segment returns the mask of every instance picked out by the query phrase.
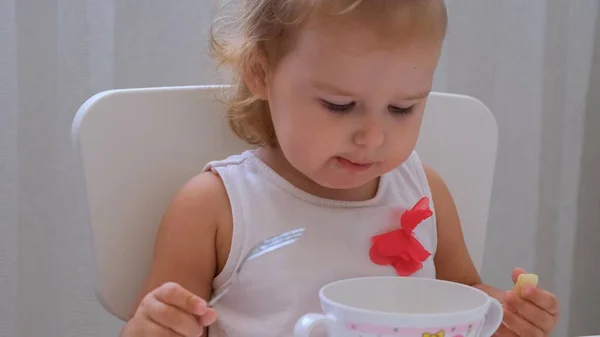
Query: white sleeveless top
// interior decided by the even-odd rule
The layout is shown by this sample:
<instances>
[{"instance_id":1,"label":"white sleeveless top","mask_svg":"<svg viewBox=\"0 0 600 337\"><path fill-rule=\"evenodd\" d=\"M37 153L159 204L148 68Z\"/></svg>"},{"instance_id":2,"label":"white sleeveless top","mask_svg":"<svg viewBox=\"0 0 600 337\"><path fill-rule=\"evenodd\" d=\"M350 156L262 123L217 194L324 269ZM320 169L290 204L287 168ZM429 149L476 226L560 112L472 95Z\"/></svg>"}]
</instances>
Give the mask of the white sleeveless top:
<instances>
[{"instance_id":1,"label":"white sleeveless top","mask_svg":"<svg viewBox=\"0 0 600 337\"><path fill-rule=\"evenodd\" d=\"M307 228L304 236L296 243L248 262L227 294L214 306L220 318L209 330L209 337L291 337L296 320L308 312L321 312L318 294L319 289L330 282L346 278L397 275L393 267L376 265L369 258L372 237L399 227L398 210L410 209L423 197L432 197L421 161L415 151L400 167L381 177L375 198L365 201L341 201L320 198L296 188L254 155L251 150L222 160L209 163L203 171L213 171L221 177L230 200L233 219L233 231L231 251L224 269L213 281L213 291L218 292L228 282L243 256L257 243L269 237L300 227ZM416 227L413 234L431 255L423 264L423 268L411 276L436 278L433 260L437 244L435 214Z\"/></svg>"}]
</instances>

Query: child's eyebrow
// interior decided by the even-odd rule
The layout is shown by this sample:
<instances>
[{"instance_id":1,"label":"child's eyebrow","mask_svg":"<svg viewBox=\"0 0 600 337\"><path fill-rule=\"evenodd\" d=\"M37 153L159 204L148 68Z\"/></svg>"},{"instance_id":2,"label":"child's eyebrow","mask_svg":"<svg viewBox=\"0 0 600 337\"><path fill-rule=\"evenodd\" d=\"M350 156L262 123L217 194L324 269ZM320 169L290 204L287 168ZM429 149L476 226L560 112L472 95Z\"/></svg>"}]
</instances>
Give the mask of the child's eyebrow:
<instances>
[{"instance_id":1,"label":"child's eyebrow","mask_svg":"<svg viewBox=\"0 0 600 337\"><path fill-rule=\"evenodd\" d=\"M320 90L326 91L336 95L353 97L358 96L353 93L349 91L339 88L330 84L315 80L312 80L311 83L312 86Z\"/></svg>"},{"instance_id":2,"label":"child's eyebrow","mask_svg":"<svg viewBox=\"0 0 600 337\"><path fill-rule=\"evenodd\" d=\"M404 100L414 101L423 99L429 96L431 92L431 90L427 90L416 94L401 98Z\"/></svg>"},{"instance_id":3,"label":"child's eyebrow","mask_svg":"<svg viewBox=\"0 0 600 337\"><path fill-rule=\"evenodd\" d=\"M359 95L357 95L347 90L342 89L330 84L312 79L311 84L312 86L320 90L326 91L339 96L355 97ZM399 100L411 101L415 101L423 99L430 95L431 90L427 90L425 91L419 92L415 94L404 96L398 96Z\"/></svg>"}]
</instances>

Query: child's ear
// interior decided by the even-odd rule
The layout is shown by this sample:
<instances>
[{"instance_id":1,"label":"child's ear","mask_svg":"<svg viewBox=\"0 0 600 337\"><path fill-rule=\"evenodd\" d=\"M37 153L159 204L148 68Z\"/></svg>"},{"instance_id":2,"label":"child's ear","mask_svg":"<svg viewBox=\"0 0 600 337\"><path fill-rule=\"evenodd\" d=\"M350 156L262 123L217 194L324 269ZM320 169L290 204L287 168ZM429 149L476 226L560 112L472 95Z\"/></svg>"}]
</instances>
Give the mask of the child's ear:
<instances>
[{"instance_id":1,"label":"child's ear","mask_svg":"<svg viewBox=\"0 0 600 337\"><path fill-rule=\"evenodd\" d=\"M261 100L268 100L269 84L269 70L266 57L263 53L255 53L249 60L243 71L243 79L246 85L255 97Z\"/></svg>"}]
</instances>

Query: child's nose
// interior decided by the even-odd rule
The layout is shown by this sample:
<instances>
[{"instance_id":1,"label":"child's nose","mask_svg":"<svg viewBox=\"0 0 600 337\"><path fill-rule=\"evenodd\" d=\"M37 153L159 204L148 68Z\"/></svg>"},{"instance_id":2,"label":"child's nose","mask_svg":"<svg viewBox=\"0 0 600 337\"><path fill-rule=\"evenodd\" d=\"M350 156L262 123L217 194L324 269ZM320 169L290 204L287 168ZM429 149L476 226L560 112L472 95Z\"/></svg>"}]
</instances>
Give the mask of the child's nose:
<instances>
[{"instance_id":1,"label":"child's nose","mask_svg":"<svg viewBox=\"0 0 600 337\"><path fill-rule=\"evenodd\" d=\"M355 144L362 147L373 148L377 148L383 145L385 141L385 135L383 122L381 117L375 116L365 116L365 117L361 124L361 128L354 134L354 139Z\"/></svg>"}]
</instances>

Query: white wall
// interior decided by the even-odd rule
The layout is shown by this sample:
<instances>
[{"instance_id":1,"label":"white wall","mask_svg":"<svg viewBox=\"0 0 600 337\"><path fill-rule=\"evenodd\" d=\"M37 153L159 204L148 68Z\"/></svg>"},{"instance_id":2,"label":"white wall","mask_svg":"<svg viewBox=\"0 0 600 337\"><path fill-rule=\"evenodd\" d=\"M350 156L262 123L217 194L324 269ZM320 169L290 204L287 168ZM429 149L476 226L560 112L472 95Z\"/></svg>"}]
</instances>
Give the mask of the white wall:
<instances>
[{"instance_id":1,"label":"white wall","mask_svg":"<svg viewBox=\"0 0 600 337\"><path fill-rule=\"evenodd\" d=\"M576 209L578 216L575 253L572 261L573 265L572 302L577 304L572 306L570 326L570 332L574 335L582 335L600 331L600 270L599 266L600 248L600 153L600 97L600 37L595 40L595 51L594 66L591 72L590 86L587 97L587 103L581 172L581 178L579 184L579 204ZM600 36L600 25L596 25L596 37Z\"/></svg>"},{"instance_id":2,"label":"white wall","mask_svg":"<svg viewBox=\"0 0 600 337\"><path fill-rule=\"evenodd\" d=\"M79 105L92 94L110 88L196 84L221 82L207 56L207 34L212 12L208 1L188 0L171 1L157 0L1 0L0 7L0 286L0 336L81 336L116 336L120 325L100 308L93 296L89 233L85 225L81 189L76 180L70 138L70 122ZM597 242L600 197L594 175L600 168L595 130L598 100L587 93L594 41L598 8L598 1L530 0L450 0L450 29L445 51L436 79L436 90L470 94L483 100L494 111L500 128L500 145L484 271L485 280L499 287L510 287L510 269L519 265L541 274L541 282L560 296L564 310L574 313L569 334L568 312L555 336L600 332L598 312L598 272L582 259L599 253L574 244L576 235L586 247ZM586 112L586 144L582 143ZM593 70L597 75L600 63L597 57ZM599 91L598 75L591 86ZM583 225L576 234L577 222Z\"/></svg>"},{"instance_id":3,"label":"white wall","mask_svg":"<svg viewBox=\"0 0 600 337\"><path fill-rule=\"evenodd\" d=\"M18 255L18 192L19 186L17 144L17 105L15 100L17 80L16 65L16 41L14 33L15 18L14 11L14 3L10 1L6 2L0 1L0 336L17 336L17 325Z\"/></svg>"},{"instance_id":4,"label":"white wall","mask_svg":"<svg viewBox=\"0 0 600 337\"><path fill-rule=\"evenodd\" d=\"M598 194L590 191L587 198L579 198L582 147L585 114L598 114L593 101L587 101L594 44L600 37L596 32L598 1L490 1L450 0L449 4L450 14L450 30L437 84L439 90L469 94L482 99L494 111L500 130L500 141L496 176L492 202L483 274L486 281L503 288L510 287L510 271L516 265L540 274L542 286L556 292L560 299L563 313L556 336L569 336L600 331L597 308L590 304L599 302L600 296L589 296L600 289L597 285L599 278L591 278L591 268L582 266L590 261L573 265L575 244L575 235L579 221L578 206L597 210ZM571 298L574 275L578 278L576 284L589 280L582 292L589 299ZM588 220L587 238L600 236L599 217ZM584 170L590 170L599 161L597 156L584 161ZM576 322L568 332L571 307L577 308ZM586 139L586 146L593 146L593 135ZM593 69L600 69L600 62L596 61Z\"/></svg>"}]
</instances>

